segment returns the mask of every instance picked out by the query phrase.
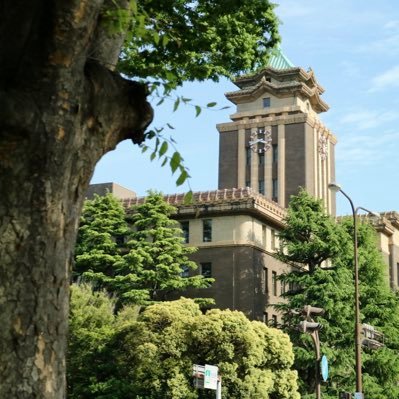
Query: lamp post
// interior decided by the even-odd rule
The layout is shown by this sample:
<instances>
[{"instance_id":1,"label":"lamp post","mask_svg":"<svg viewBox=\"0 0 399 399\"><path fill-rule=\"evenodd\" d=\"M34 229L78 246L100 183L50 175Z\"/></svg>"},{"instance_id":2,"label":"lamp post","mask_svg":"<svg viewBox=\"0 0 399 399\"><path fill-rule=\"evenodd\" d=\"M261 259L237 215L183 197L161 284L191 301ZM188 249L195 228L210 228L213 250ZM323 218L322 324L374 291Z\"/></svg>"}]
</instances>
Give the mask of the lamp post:
<instances>
[{"instance_id":1,"label":"lamp post","mask_svg":"<svg viewBox=\"0 0 399 399\"><path fill-rule=\"evenodd\" d=\"M361 344L361 335L360 312L359 289L359 276L357 230L357 213L359 210L363 210L373 215L378 216L376 213L362 207L357 207L355 208L352 200L341 188L337 183L329 183L328 188L335 192L341 192L348 200L351 206L353 219L353 234L354 256L354 273L355 295L355 355L356 377L356 393L355 398L363 399L362 376Z\"/></svg>"}]
</instances>

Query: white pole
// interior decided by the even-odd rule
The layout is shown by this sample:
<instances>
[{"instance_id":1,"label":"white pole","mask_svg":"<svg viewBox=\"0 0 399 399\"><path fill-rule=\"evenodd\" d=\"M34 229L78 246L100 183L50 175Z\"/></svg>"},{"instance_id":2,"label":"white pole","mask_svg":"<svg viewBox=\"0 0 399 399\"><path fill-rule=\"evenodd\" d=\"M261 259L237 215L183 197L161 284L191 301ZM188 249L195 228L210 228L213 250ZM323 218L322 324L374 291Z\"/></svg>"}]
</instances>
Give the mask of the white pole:
<instances>
[{"instance_id":1,"label":"white pole","mask_svg":"<svg viewBox=\"0 0 399 399\"><path fill-rule=\"evenodd\" d=\"M221 378L219 378L217 382L216 399L222 399L222 394L221 396L222 389L222 385Z\"/></svg>"}]
</instances>

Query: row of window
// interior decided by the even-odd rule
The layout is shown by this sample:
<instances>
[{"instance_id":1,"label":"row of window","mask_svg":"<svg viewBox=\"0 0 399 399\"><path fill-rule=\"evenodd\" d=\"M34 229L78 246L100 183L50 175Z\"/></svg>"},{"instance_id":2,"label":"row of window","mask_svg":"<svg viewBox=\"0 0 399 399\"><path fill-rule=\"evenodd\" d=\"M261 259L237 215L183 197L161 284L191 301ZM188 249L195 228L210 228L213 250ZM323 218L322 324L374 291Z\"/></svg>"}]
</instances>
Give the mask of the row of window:
<instances>
[{"instance_id":1,"label":"row of window","mask_svg":"<svg viewBox=\"0 0 399 399\"><path fill-rule=\"evenodd\" d=\"M268 313L269 312L264 312L263 317L263 322L268 325L275 327L277 327L278 323L277 319L277 315L273 314L270 319Z\"/></svg>"},{"instance_id":2,"label":"row of window","mask_svg":"<svg viewBox=\"0 0 399 399\"><path fill-rule=\"evenodd\" d=\"M278 160L278 145L273 143L271 152L272 156L272 162L277 164ZM252 151L251 147L246 147L246 164L247 166L251 165ZM265 163L265 157L266 153L258 153L258 164L260 165L264 165Z\"/></svg>"},{"instance_id":3,"label":"row of window","mask_svg":"<svg viewBox=\"0 0 399 399\"><path fill-rule=\"evenodd\" d=\"M212 240L212 219L203 219L202 222L202 238L203 242L211 242ZM190 234L189 227L189 221L181 221L180 224L183 236L184 242L185 243L189 243L189 238Z\"/></svg>"},{"instance_id":4,"label":"row of window","mask_svg":"<svg viewBox=\"0 0 399 399\"><path fill-rule=\"evenodd\" d=\"M277 178L273 178L272 181L272 199L277 202L278 194L278 180ZM264 179L262 179L258 181L258 192L263 195L265 195L266 194L265 189L265 183ZM250 182L251 181L247 181L246 183L246 187L251 187Z\"/></svg>"},{"instance_id":5,"label":"row of window","mask_svg":"<svg viewBox=\"0 0 399 399\"><path fill-rule=\"evenodd\" d=\"M280 281L278 280L278 276L276 271L272 271L271 280L271 293L273 296L277 296L282 295L286 292L287 286L286 282ZM269 270L265 267L263 270L262 280L262 284L263 284L262 290L265 294L269 292ZM291 284L289 284L288 289L291 290L293 288ZM278 291L278 285L280 285L280 294Z\"/></svg>"},{"instance_id":6,"label":"row of window","mask_svg":"<svg viewBox=\"0 0 399 399\"><path fill-rule=\"evenodd\" d=\"M199 271L202 276L206 278L211 278L212 276L212 263L210 262L203 262L205 263L200 263ZM190 273L190 269L186 266L182 266L182 268L181 277L185 277L183 278L189 277Z\"/></svg>"},{"instance_id":7,"label":"row of window","mask_svg":"<svg viewBox=\"0 0 399 399\"><path fill-rule=\"evenodd\" d=\"M202 242L212 242L212 219L202 219ZM181 221L180 224L182 232L184 243L189 243L190 239L190 221ZM276 251L278 247L278 236L276 230L270 228L270 247L271 251ZM265 249L267 245L267 226L262 224L262 245Z\"/></svg>"}]
</instances>

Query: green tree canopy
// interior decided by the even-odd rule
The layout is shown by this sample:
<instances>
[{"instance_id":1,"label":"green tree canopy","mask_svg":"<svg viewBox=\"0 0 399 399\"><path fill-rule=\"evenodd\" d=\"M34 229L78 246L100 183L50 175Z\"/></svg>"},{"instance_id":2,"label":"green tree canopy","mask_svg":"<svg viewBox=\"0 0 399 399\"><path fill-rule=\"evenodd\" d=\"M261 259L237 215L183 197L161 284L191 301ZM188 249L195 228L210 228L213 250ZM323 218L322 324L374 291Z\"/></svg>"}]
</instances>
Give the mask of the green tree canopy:
<instances>
[{"instance_id":1,"label":"green tree canopy","mask_svg":"<svg viewBox=\"0 0 399 399\"><path fill-rule=\"evenodd\" d=\"M70 318L71 327L68 354L68 374L69 398L102 399L130 399L134 398L159 399L205 399L214 397L214 391L198 390L193 386L192 369L194 364L212 364L218 366L223 379L223 396L233 399L299 399L297 388L297 373L291 369L293 362L292 344L285 333L256 321L249 321L241 312L226 310L213 309L203 314L194 300L182 298L176 301L158 303L147 307L139 316L136 308L127 306L116 315L112 312L113 301L104 293L94 292L87 286L73 286Z\"/></svg>"},{"instance_id":2,"label":"green tree canopy","mask_svg":"<svg viewBox=\"0 0 399 399\"><path fill-rule=\"evenodd\" d=\"M324 308L326 313L316 319L324 326L320 334L322 353L326 354L329 360L329 381L324 390L323 397L336 398L339 391L352 391L355 385L354 320L354 279L353 224L352 218L342 218L338 224L325 213L321 203L304 192L300 192L298 196L292 199L287 220L287 229L282 232L283 246L280 254L281 258L304 265L302 270L285 274L281 278L285 283L289 283L293 289L286 292L285 297L287 302L277 307L284 312L284 329L290 336L295 346L295 368L299 371L301 392L304 396L314 389L314 353L313 344L309 336L298 331L296 327L302 317L292 313L291 309L299 310L308 305ZM396 398L398 394L399 369L397 360L398 346L398 301L396 295L390 290L385 271L386 267L376 245L375 231L367 222L359 224L358 233L360 275L360 298L362 322L373 325L376 329L386 334L385 347L375 352L363 347L363 372L364 390L367 396L380 399L385 398ZM327 267L327 260L332 266Z\"/></svg>"},{"instance_id":3,"label":"green tree canopy","mask_svg":"<svg viewBox=\"0 0 399 399\"><path fill-rule=\"evenodd\" d=\"M122 254L122 245L129 231L125 211L121 202L110 193L106 195L102 196L95 194L94 199L85 201L82 212L78 233L77 243L75 249L75 260L74 271L76 275L80 275L86 271L90 270L96 273L102 273L112 277L115 273L114 263L121 260Z\"/></svg>"},{"instance_id":4,"label":"green tree canopy","mask_svg":"<svg viewBox=\"0 0 399 399\"><path fill-rule=\"evenodd\" d=\"M78 273L82 273L84 277L96 281L99 285L116 294L119 300L119 304L128 302L142 304L157 300L165 300L170 293L184 290L190 287L196 288L207 287L214 281L210 278L205 278L201 275L188 276L188 271L197 269L196 263L189 260L189 255L196 251L196 248L184 245L181 230L178 223L170 217L176 212L174 207L168 204L160 193L150 192L144 203L133 207L127 216L120 202L110 194L104 197L97 196L93 201L87 201L84 209L79 230L76 261Z\"/></svg>"},{"instance_id":5,"label":"green tree canopy","mask_svg":"<svg viewBox=\"0 0 399 399\"><path fill-rule=\"evenodd\" d=\"M284 250L279 252L280 259L285 262L292 262L303 265L311 273L325 261L334 257L340 252L342 243L342 234L332 218L325 213L322 201L313 199L305 190L301 189L298 195L291 197L288 210L288 214L285 221L286 225L283 231L279 234Z\"/></svg>"},{"instance_id":6,"label":"green tree canopy","mask_svg":"<svg viewBox=\"0 0 399 399\"><path fill-rule=\"evenodd\" d=\"M133 18L132 29L127 41L119 63L120 70L131 76L147 78L148 77L161 79L172 84L180 84L184 81L209 79L218 80L219 76L232 76L265 66L271 49L279 42L278 25L279 21L273 11L275 5L267 0L222 0L214 1L204 0L188 1L174 0L166 1L146 0L138 2ZM136 40L128 40L133 36Z\"/></svg>"}]
</instances>

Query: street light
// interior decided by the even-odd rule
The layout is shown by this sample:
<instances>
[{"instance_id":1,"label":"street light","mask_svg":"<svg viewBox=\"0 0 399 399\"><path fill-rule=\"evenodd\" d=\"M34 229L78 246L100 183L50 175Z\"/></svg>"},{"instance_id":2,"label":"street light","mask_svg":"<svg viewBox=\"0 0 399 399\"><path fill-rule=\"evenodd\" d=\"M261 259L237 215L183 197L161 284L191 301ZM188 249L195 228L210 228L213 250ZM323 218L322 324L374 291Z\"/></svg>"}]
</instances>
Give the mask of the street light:
<instances>
[{"instance_id":1,"label":"street light","mask_svg":"<svg viewBox=\"0 0 399 399\"><path fill-rule=\"evenodd\" d=\"M332 182L328 184L328 188L334 192L341 192L348 200L351 206L353 219L353 226L354 262L355 303L355 353L356 375L356 394L355 398L363 398L362 390L362 371L361 348L361 334L360 313L359 290L359 275L358 254L357 231L357 213L359 210L363 210L375 216L379 217L379 214L362 207L354 207L353 201L351 199L341 188L338 184Z\"/></svg>"}]
</instances>

